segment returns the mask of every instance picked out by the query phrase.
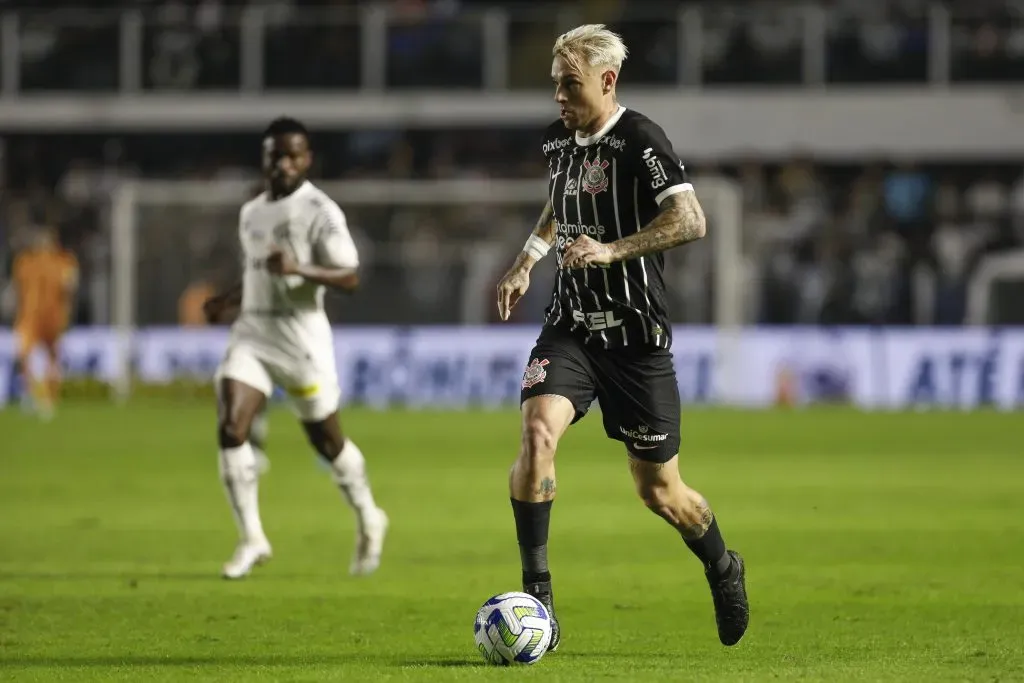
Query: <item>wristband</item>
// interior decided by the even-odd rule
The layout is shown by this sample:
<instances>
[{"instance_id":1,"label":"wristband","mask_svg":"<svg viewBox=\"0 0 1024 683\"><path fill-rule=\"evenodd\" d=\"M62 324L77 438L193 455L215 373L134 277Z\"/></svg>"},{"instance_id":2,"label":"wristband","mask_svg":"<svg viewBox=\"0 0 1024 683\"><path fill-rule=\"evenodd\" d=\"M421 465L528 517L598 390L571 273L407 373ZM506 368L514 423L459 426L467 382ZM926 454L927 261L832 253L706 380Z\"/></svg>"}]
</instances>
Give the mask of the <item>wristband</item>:
<instances>
[{"instance_id":1,"label":"wristband","mask_svg":"<svg viewBox=\"0 0 1024 683\"><path fill-rule=\"evenodd\" d=\"M537 261L541 260L547 254L550 249L550 245L545 240L534 234L530 235L522 250Z\"/></svg>"}]
</instances>

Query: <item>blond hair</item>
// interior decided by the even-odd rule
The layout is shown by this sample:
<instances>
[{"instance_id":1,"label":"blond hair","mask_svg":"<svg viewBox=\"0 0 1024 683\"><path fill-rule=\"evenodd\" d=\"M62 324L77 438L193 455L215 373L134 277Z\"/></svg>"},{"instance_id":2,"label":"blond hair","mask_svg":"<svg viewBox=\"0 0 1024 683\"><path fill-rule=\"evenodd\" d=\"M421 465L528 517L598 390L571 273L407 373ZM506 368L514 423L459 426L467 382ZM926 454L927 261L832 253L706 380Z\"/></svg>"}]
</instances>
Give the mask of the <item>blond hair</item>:
<instances>
[{"instance_id":1,"label":"blond hair","mask_svg":"<svg viewBox=\"0 0 1024 683\"><path fill-rule=\"evenodd\" d=\"M574 70L582 72L585 66L594 67L603 67L614 71L618 74L627 56L628 51L620 36L607 28L602 24L586 24L573 29L563 34L556 39L552 52L553 57L562 57Z\"/></svg>"}]
</instances>

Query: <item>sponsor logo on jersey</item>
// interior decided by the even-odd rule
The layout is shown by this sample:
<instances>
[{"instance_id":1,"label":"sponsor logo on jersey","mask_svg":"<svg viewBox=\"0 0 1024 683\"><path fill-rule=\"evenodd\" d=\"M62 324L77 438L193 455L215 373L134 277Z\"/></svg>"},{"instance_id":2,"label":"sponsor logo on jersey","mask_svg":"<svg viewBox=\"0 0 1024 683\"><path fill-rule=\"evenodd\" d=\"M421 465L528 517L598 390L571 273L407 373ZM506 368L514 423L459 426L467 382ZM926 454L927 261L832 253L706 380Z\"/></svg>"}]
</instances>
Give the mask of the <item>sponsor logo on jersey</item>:
<instances>
[{"instance_id":1,"label":"sponsor logo on jersey","mask_svg":"<svg viewBox=\"0 0 1024 683\"><path fill-rule=\"evenodd\" d=\"M556 232L568 235L574 235L603 236L606 232L605 226L601 225L590 225L574 223L563 223L556 220Z\"/></svg>"},{"instance_id":2,"label":"sponsor logo on jersey","mask_svg":"<svg viewBox=\"0 0 1024 683\"><path fill-rule=\"evenodd\" d=\"M543 154L548 154L552 152L561 150L568 146L572 142L572 138L563 138L561 139L551 140L543 144L542 148Z\"/></svg>"},{"instance_id":3,"label":"sponsor logo on jersey","mask_svg":"<svg viewBox=\"0 0 1024 683\"><path fill-rule=\"evenodd\" d=\"M564 192L564 196L578 196L578 185L576 179L570 177L566 182Z\"/></svg>"},{"instance_id":4,"label":"sponsor logo on jersey","mask_svg":"<svg viewBox=\"0 0 1024 683\"><path fill-rule=\"evenodd\" d=\"M661 162L657 157L652 148L645 148L642 158L650 174L652 189L657 189L666 185L668 177L666 172Z\"/></svg>"},{"instance_id":5,"label":"sponsor logo on jersey","mask_svg":"<svg viewBox=\"0 0 1024 683\"><path fill-rule=\"evenodd\" d=\"M640 425L636 428L628 428L623 426L619 426L619 430L622 435L636 442L647 444L656 444L667 440L668 436L667 434L652 433L646 425Z\"/></svg>"},{"instance_id":6,"label":"sponsor logo on jersey","mask_svg":"<svg viewBox=\"0 0 1024 683\"><path fill-rule=\"evenodd\" d=\"M592 162L584 160L583 164L584 168L583 181L583 189L590 194L595 195L606 190L609 184L605 170L610 163L606 160L602 160L599 157Z\"/></svg>"},{"instance_id":7,"label":"sponsor logo on jersey","mask_svg":"<svg viewBox=\"0 0 1024 683\"><path fill-rule=\"evenodd\" d=\"M591 331L598 331L616 328L623 325L622 319L616 319L613 311L607 311L585 312L577 310L572 310L572 318L575 322L583 324Z\"/></svg>"},{"instance_id":8,"label":"sponsor logo on jersey","mask_svg":"<svg viewBox=\"0 0 1024 683\"><path fill-rule=\"evenodd\" d=\"M615 150L620 151L624 150L626 144L625 140L613 135L606 135L600 139L600 144L606 145Z\"/></svg>"}]
</instances>

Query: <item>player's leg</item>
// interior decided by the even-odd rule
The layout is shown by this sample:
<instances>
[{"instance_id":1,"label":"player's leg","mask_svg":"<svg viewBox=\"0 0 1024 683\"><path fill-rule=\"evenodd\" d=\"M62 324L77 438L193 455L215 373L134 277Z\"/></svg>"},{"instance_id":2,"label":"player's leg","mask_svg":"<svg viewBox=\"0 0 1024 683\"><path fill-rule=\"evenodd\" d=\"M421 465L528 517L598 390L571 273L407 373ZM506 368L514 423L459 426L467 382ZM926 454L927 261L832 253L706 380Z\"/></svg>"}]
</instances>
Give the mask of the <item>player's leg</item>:
<instances>
[{"instance_id":1,"label":"player's leg","mask_svg":"<svg viewBox=\"0 0 1024 683\"><path fill-rule=\"evenodd\" d=\"M267 453L267 441L269 433L269 421L268 417L269 403L269 398L262 405L253 419L249 429L249 443L254 453L257 465L257 471L261 476L270 470L270 462ZM218 378L214 383L218 401L220 400L221 383Z\"/></svg>"},{"instance_id":2,"label":"player's leg","mask_svg":"<svg viewBox=\"0 0 1024 683\"><path fill-rule=\"evenodd\" d=\"M357 529L355 548L350 567L350 573L354 575L367 575L373 573L379 566L389 518L376 504L367 474L365 458L359 447L343 433L336 408L330 408L330 413L325 417L319 417L323 410L312 407L303 411L303 427L313 448L330 466L333 479L356 515ZM337 406L339 394L335 393L332 402L320 405Z\"/></svg>"},{"instance_id":3,"label":"player's leg","mask_svg":"<svg viewBox=\"0 0 1024 683\"><path fill-rule=\"evenodd\" d=\"M664 462L650 460L651 452L630 450L629 463L638 494L648 508L676 529L689 549L701 562L711 590L720 641L725 645L734 645L741 639L749 624L749 607L745 584L745 566L742 557L736 552L727 548L718 525L718 521L703 495L683 482L678 467L678 455Z\"/></svg>"},{"instance_id":4,"label":"player's leg","mask_svg":"<svg viewBox=\"0 0 1024 683\"><path fill-rule=\"evenodd\" d=\"M60 395L62 375L59 350L60 335L46 339L43 344L47 364L45 377L40 390L40 410L44 417L53 417Z\"/></svg>"},{"instance_id":5,"label":"player's leg","mask_svg":"<svg viewBox=\"0 0 1024 683\"><path fill-rule=\"evenodd\" d=\"M269 435L268 412L268 406L266 402L254 418L249 433L249 441L256 457L258 473L262 475L270 470L270 462L266 452L268 433Z\"/></svg>"},{"instance_id":6,"label":"player's leg","mask_svg":"<svg viewBox=\"0 0 1024 683\"><path fill-rule=\"evenodd\" d=\"M548 540L551 511L556 492L555 457L558 442L570 425L585 414L593 398L594 386L588 361L572 337L545 330L531 354L531 359L524 374L521 397L522 405L521 438L518 456L512 467L509 478L509 489L521 559L523 589L540 600L549 610L553 630L549 650L556 650L560 641L560 627L555 615L551 572L548 565Z\"/></svg>"},{"instance_id":7,"label":"player's leg","mask_svg":"<svg viewBox=\"0 0 1024 683\"><path fill-rule=\"evenodd\" d=\"M600 394L606 431L610 437L624 441L629 457L629 464L638 494L648 508L676 529L689 549L701 562L711 588L720 640L724 645L732 645L739 641L748 626L749 612L745 588L745 569L741 555L727 549L716 519L704 496L684 483L678 467L680 403L676 377L669 352L657 352L608 367Z\"/></svg>"},{"instance_id":8,"label":"player's leg","mask_svg":"<svg viewBox=\"0 0 1024 683\"><path fill-rule=\"evenodd\" d=\"M36 407L36 388L30 362L31 353L36 344L35 330L24 322L15 326L14 334L16 342L15 358L13 369L19 385L18 389L20 402L24 409L34 411Z\"/></svg>"},{"instance_id":9,"label":"player's leg","mask_svg":"<svg viewBox=\"0 0 1024 683\"><path fill-rule=\"evenodd\" d=\"M251 350L243 347L231 348L217 373L219 469L220 475L239 530L240 540L233 557L223 568L225 578L240 578L246 576L253 568L271 557L271 547L264 532L259 511L258 490L258 466L256 457L249 439L253 420L263 407L272 387L268 374Z\"/></svg>"}]
</instances>

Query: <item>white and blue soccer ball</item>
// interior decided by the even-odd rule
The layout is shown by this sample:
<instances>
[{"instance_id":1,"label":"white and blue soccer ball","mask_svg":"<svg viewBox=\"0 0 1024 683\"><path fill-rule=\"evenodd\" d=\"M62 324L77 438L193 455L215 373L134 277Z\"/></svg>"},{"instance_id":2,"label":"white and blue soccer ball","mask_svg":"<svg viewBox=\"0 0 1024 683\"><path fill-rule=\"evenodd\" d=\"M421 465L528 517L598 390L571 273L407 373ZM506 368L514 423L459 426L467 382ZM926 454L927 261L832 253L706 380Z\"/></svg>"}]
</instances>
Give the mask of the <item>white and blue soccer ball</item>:
<instances>
[{"instance_id":1,"label":"white and blue soccer ball","mask_svg":"<svg viewBox=\"0 0 1024 683\"><path fill-rule=\"evenodd\" d=\"M524 592L509 592L494 596L485 602L476 615L474 626L475 641L478 649L487 662L494 665L533 664L540 660L547 650L552 634L550 618L544 605L534 597Z\"/></svg>"}]
</instances>

